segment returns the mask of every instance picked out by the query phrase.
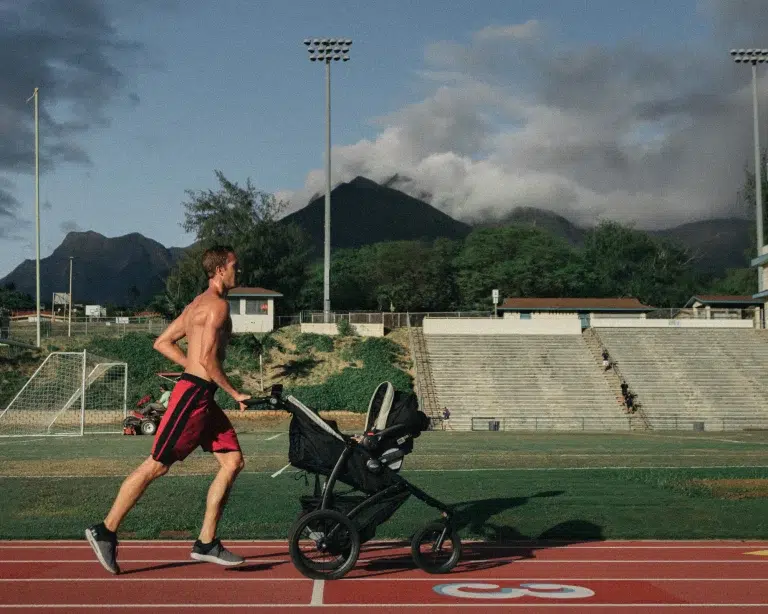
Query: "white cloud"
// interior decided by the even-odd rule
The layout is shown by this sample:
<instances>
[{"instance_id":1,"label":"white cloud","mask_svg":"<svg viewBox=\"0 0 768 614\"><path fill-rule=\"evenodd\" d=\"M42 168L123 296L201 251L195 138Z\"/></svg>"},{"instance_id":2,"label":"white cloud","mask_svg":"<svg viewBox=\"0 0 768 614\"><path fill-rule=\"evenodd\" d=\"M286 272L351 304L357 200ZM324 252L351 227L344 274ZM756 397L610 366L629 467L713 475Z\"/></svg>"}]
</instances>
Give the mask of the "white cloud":
<instances>
[{"instance_id":1,"label":"white cloud","mask_svg":"<svg viewBox=\"0 0 768 614\"><path fill-rule=\"evenodd\" d=\"M362 175L381 182L399 174L398 188L429 202L459 219L469 219L489 211L501 214L519 206L535 206L560 213L583 225L609 218L647 228L673 225L703 218L741 214L735 200L752 154L751 99L748 71L737 70L718 38L701 48L682 45L672 51L622 43L612 47L589 45L570 49L545 37L543 24L533 19L525 24L487 27L475 32L466 44L449 41L434 42L425 49L424 81L436 84L433 95L378 119L382 130L376 138L333 149L333 184ZM319 169L308 174L304 189L292 194L293 210L305 205L310 195L324 191L324 172ZM736 18L726 2L707 4L717 24ZM763 79L761 96L768 93Z\"/></svg>"},{"instance_id":2,"label":"white cloud","mask_svg":"<svg viewBox=\"0 0 768 614\"><path fill-rule=\"evenodd\" d=\"M496 26L488 26L474 33L474 38L479 41L494 39L511 39L519 41L531 40L536 38L541 35L542 31L541 23L537 19L532 19L520 24L516 24Z\"/></svg>"}]
</instances>

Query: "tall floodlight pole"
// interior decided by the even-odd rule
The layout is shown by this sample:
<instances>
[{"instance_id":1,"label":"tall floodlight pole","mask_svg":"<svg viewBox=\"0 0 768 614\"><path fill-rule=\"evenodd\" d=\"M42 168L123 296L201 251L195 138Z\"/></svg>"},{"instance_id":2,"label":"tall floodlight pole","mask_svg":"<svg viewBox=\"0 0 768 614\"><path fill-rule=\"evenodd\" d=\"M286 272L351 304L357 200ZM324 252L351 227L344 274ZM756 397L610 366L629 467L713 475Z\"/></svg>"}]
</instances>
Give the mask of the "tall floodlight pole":
<instances>
[{"instance_id":1,"label":"tall floodlight pole","mask_svg":"<svg viewBox=\"0 0 768 614\"><path fill-rule=\"evenodd\" d=\"M757 257L761 256L764 243L763 230L763 205L762 182L762 172L760 156L758 110L757 79L756 65L768 61L768 49L732 49L730 53L736 63L750 63L752 69L753 119L755 168L756 199ZM762 269L758 268L758 293L763 291Z\"/></svg>"},{"instance_id":2,"label":"tall floodlight pole","mask_svg":"<svg viewBox=\"0 0 768 614\"><path fill-rule=\"evenodd\" d=\"M39 88L35 87L33 94L27 101L34 100L35 149L35 207L36 229L36 346L39 348L41 344L41 320L40 297L40 229L39 206L39 131L38 108L38 96Z\"/></svg>"},{"instance_id":3,"label":"tall floodlight pole","mask_svg":"<svg viewBox=\"0 0 768 614\"><path fill-rule=\"evenodd\" d=\"M69 261L69 306L68 329L68 337L71 337L72 308L72 277L73 257L70 256Z\"/></svg>"},{"instance_id":4,"label":"tall floodlight pole","mask_svg":"<svg viewBox=\"0 0 768 614\"><path fill-rule=\"evenodd\" d=\"M330 67L331 61L349 61L349 49L352 43L351 39L327 39L305 39L304 43L307 47L310 61L320 61L325 63L326 67L326 147L325 158L326 182L325 205L324 242L324 287L323 318L325 323L329 323L331 310L330 303L330 257L331 191L331 104Z\"/></svg>"}]
</instances>

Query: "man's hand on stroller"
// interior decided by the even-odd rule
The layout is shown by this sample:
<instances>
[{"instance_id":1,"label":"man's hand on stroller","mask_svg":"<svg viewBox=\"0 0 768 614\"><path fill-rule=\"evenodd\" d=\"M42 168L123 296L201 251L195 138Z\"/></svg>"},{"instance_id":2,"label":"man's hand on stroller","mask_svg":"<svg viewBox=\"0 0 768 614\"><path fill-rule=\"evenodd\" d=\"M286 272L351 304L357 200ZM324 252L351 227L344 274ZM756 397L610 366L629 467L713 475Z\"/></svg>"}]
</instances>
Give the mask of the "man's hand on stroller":
<instances>
[{"instance_id":1,"label":"man's hand on stroller","mask_svg":"<svg viewBox=\"0 0 768 614\"><path fill-rule=\"evenodd\" d=\"M378 448L380 443L380 439L378 435L374 432L369 432L364 434L358 435L352 435L352 439L367 450L373 452Z\"/></svg>"},{"instance_id":2,"label":"man's hand on stroller","mask_svg":"<svg viewBox=\"0 0 768 614\"><path fill-rule=\"evenodd\" d=\"M240 411L242 412L246 410L247 406L243 402L251 398L251 395L244 393L236 393L233 397L234 400L238 402Z\"/></svg>"}]
</instances>

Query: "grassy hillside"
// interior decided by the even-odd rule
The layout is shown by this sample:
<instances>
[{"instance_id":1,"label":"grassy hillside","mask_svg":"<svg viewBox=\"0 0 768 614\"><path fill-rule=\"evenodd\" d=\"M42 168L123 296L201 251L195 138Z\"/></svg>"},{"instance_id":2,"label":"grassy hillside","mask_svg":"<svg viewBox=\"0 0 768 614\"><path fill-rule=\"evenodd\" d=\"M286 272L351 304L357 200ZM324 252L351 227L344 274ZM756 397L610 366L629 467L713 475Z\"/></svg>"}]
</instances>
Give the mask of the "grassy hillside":
<instances>
[{"instance_id":1,"label":"grassy hillside","mask_svg":"<svg viewBox=\"0 0 768 614\"><path fill-rule=\"evenodd\" d=\"M293 394L312 407L325 411L365 412L371 394L380 381L391 381L398 390L412 390L412 376L407 330L393 331L384 338L334 337L301 333L297 325L279 330L267 335L243 334L233 336L224 366L225 371L235 386L254 395L266 394L274 383L281 383L289 394ZM160 371L181 371L179 367L168 361L152 348L154 336L143 333L131 333L121 338L99 337L52 338L46 341L43 352L26 352L13 359L0 358L1 406L17 392L48 352L57 350L80 351L84 349L100 356L126 361L129 367L128 406L132 406L146 394L158 395L158 387L164 381L155 374ZM217 400L224 409L235 409L235 402L219 390ZM260 366L260 354L264 360Z\"/></svg>"}]
</instances>

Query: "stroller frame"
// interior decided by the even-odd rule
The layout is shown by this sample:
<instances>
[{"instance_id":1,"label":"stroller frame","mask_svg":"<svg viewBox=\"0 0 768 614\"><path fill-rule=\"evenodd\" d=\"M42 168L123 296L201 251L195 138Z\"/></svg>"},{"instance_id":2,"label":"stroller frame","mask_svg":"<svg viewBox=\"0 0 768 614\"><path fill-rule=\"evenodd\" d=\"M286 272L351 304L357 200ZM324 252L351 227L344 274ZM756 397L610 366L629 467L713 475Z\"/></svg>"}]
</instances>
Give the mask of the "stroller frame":
<instances>
[{"instance_id":1,"label":"stroller frame","mask_svg":"<svg viewBox=\"0 0 768 614\"><path fill-rule=\"evenodd\" d=\"M442 520L428 524L415 534L411 542L411 555L418 566L429 573L447 573L457 564L461 554L461 543L454 526L452 509L413 484L388 466L405 456L403 452L376 457L375 444L385 437L399 437L402 433L401 424L386 428L361 441L340 432L293 396L282 398L282 385L274 385L270 397L246 400L245 405L255 409L282 409L296 418L308 420L329 435L343 442L344 447L322 485L320 476L324 474L307 467L297 467L314 475L313 501L319 501L319 506L312 505L312 511L304 510L289 531L289 549L293 563L302 574L313 579L337 579L342 577L355 565L362 540L353 520L377 504L406 495L401 503L412 495L429 506L440 511ZM351 483L352 490L364 493L362 499L348 511L341 512L334 507L335 487L342 480L344 470L352 456L360 453L364 456L366 469L375 475L385 477L392 483L381 490L370 493ZM346 532L345 547L339 552L330 551L341 559L331 563L319 564L308 561L298 550L298 535L315 520L335 523L326 537L333 538L334 534ZM451 541L452 551L443 562L433 562L420 550L427 540L433 553L441 554L446 541Z\"/></svg>"}]
</instances>

